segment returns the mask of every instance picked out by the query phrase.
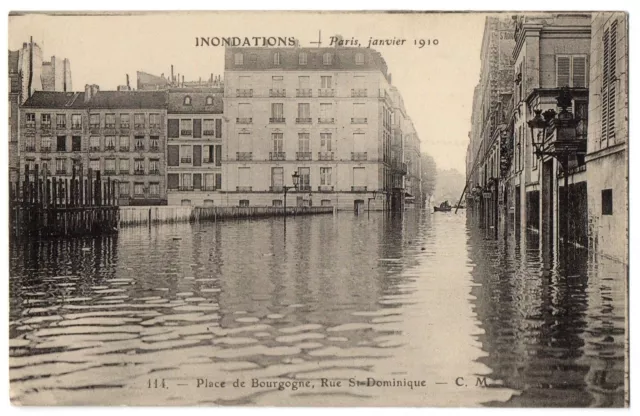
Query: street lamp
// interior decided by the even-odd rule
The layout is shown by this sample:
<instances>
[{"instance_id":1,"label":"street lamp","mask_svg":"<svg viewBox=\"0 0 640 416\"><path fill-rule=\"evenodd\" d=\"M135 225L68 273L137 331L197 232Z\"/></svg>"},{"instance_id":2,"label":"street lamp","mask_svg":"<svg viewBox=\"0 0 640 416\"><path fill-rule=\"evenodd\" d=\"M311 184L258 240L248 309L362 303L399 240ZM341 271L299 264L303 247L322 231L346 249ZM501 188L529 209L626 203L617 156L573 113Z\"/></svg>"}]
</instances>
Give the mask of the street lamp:
<instances>
[{"instance_id":1,"label":"street lamp","mask_svg":"<svg viewBox=\"0 0 640 416\"><path fill-rule=\"evenodd\" d=\"M293 186L288 186L284 185L283 187L284 193L284 218L286 221L287 209L287 192L291 189L296 189L297 191L300 176L297 171L294 171L293 175L292 173L292 178Z\"/></svg>"}]
</instances>

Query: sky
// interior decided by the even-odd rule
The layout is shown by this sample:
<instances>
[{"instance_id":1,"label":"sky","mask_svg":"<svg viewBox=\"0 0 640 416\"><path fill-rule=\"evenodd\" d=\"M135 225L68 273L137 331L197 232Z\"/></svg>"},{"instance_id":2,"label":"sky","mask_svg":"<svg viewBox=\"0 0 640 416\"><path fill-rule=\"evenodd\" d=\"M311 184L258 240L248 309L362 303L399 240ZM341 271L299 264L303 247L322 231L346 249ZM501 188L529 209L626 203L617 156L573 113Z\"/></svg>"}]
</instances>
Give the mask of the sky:
<instances>
[{"instance_id":1,"label":"sky","mask_svg":"<svg viewBox=\"0 0 640 416\"><path fill-rule=\"evenodd\" d=\"M323 12L205 12L139 13L130 12L126 15L57 15L35 14L9 16L9 50L16 50L31 37L42 47L44 61L53 55L70 59L74 90L83 90L85 84L98 84L101 90L111 90L125 83L126 74L130 75L131 85L135 87L136 71L168 76L172 63L175 74L180 73L187 80L207 79L211 73L224 75L224 47L195 47L195 37L272 36L296 37L303 47L317 41L320 34L324 46L328 45L330 36L339 34L345 39L357 38L365 48L370 37L381 39L407 39L402 46L375 46L385 59L393 82L402 94L407 111L413 122L421 142L421 150L433 156L439 169L456 169L464 174L474 86L478 83L480 72L480 50L486 13L437 13ZM423 39L426 45L419 49L413 42Z\"/></svg>"}]
</instances>

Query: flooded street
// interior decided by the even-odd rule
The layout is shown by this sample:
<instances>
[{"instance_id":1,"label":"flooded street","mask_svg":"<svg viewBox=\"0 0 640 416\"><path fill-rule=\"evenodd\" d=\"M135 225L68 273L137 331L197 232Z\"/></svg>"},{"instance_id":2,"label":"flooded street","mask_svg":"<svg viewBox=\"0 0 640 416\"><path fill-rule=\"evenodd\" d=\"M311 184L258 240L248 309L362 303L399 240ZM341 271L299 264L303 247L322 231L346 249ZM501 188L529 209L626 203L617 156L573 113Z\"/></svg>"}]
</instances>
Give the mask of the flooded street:
<instances>
[{"instance_id":1,"label":"flooded street","mask_svg":"<svg viewBox=\"0 0 640 416\"><path fill-rule=\"evenodd\" d=\"M558 273L549 258L527 239L486 240L479 229L469 224L465 212L437 213L409 211L401 218L378 213L358 216L349 213L287 219L285 229L282 218L247 221L123 229L118 236L15 244L10 247L10 360L11 396L15 403L104 404L117 396L119 404L318 405L487 406L623 406L625 385L626 269L620 264L575 252L571 271ZM392 382L396 385L379 386L367 379Z\"/></svg>"}]
</instances>

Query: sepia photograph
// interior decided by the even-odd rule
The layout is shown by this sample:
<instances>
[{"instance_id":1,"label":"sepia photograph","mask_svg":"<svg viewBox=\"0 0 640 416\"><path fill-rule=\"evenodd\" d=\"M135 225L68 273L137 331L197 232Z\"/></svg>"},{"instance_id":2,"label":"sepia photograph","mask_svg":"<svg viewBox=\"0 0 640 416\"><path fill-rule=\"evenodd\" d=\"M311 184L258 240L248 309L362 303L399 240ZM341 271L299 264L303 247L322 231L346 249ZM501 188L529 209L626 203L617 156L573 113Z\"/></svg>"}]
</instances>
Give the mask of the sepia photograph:
<instances>
[{"instance_id":1,"label":"sepia photograph","mask_svg":"<svg viewBox=\"0 0 640 416\"><path fill-rule=\"evenodd\" d=\"M8 136L7 161L9 397L14 406L152 406L629 408L629 15L623 11L420 12L412 11L264 11L11 11L8 16Z\"/></svg>"}]
</instances>

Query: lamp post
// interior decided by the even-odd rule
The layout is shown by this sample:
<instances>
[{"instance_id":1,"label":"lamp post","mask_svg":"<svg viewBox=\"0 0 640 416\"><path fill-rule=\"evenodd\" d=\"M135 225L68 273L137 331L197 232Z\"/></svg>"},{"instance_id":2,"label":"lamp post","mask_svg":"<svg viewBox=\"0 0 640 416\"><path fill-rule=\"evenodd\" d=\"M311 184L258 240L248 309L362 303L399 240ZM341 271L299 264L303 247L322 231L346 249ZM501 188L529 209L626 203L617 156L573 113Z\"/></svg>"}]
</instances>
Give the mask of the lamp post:
<instances>
[{"instance_id":1,"label":"lamp post","mask_svg":"<svg viewBox=\"0 0 640 416\"><path fill-rule=\"evenodd\" d=\"M368 216L369 218L370 204L371 200L375 200L376 199L377 191L374 190L372 194L372 197L369 197L367 202L368 202L367 206L367 210Z\"/></svg>"},{"instance_id":2,"label":"lamp post","mask_svg":"<svg viewBox=\"0 0 640 416\"><path fill-rule=\"evenodd\" d=\"M284 193L284 219L286 222L287 210L287 192L291 189L297 189L300 176L296 170L292 175L293 186L288 186L284 185L283 187Z\"/></svg>"},{"instance_id":3,"label":"lamp post","mask_svg":"<svg viewBox=\"0 0 640 416\"><path fill-rule=\"evenodd\" d=\"M561 109L560 114L551 108L543 113L540 109L534 110L535 117L527 122L531 130L531 139L536 157L541 159L545 156L550 156L556 159L561 166L564 174L564 189L561 204L564 209L568 211L568 182L569 156L578 153L580 145L576 139L576 128L577 122L569 109L573 98L568 87L563 87L556 98L557 104ZM563 237L564 243L568 245L570 212L566 211ZM553 142L547 142L550 130L555 130L556 136Z\"/></svg>"}]
</instances>

